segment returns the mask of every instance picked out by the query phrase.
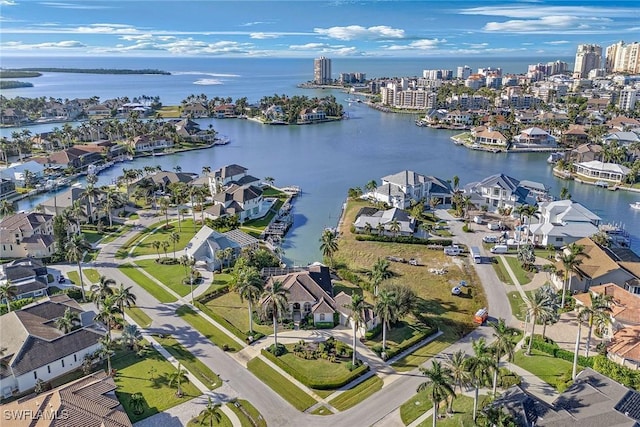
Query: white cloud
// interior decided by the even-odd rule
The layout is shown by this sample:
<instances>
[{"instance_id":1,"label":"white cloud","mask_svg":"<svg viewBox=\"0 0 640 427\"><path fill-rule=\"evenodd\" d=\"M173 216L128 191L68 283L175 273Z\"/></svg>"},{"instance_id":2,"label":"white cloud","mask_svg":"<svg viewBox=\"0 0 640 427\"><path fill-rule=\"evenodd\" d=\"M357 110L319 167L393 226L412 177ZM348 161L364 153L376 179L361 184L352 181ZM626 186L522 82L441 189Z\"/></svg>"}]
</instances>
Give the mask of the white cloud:
<instances>
[{"instance_id":1,"label":"white cloud","mask_svg":"<svg viewBox=\"0 0 640 427\"><path fill-rule=\"evenodd\" d=\"M520 6L491 6L463 9L458 12L461 14L470 15L501 16L511 18L541 18L554 15L575 15L585 17L629 17L629 15L637 15L640 9L636 8L595 7L583 6L549 6L524 5Z\"/></svg>"},{"instance_id":2,"label":"white cloud","mask_svg":"<svg viewBox=\"0 0 640 427\"><path fill-rule=\"evenodd\" d=\"M245 27L257 25L264 24L272 24L272 22L262 21L252 21L254 22L249 22L242 24L240 24L241 27Z\"/></svg>"},{"instance_id":3,"label":"white cloud","mask_svg":"<svg viewBox=\"0 0 640 427\"><path fill-rule=\"evenodd\" d=\"M0 6L12 6L16 5L16 2L12 0L0 0Z\"/></svg>"},{"instance_id":4,"label":"white cloud","mask_svg":"<svg viewBox=\"0 0 640 427\"><path fill-rule=\"evenodd\" d=\"M538 19L518 20L512 20L501 22L488 22L483 29L489 32L535 33L544 33L562 31L565 33L578 33L601 32L605 29L600 26L594 28L593 24L605 24L611 21L605 18L586 18L574 16L555 15L553 16L546 16Z\"/></svg>"},{"instance_id":5,"label":"white cloud","mask_svg":"<svg viewBox=\"0 0 640 427\"><path fill-rule=\"evenodd\" d=\"M474 49L481 49L486 48L489 44L485 42L486 43L462 43L469 48Z\"/></svg>"},{"instance_id":6,"label":"white cloud","mask_svg":"<svg viewBox=\"0 0 640 427\"><path fill-rule=\"evenodd\" d=\"M565 40L558 40L556 41L552 41L544 42L544 44L553 45L557 45L568 44L572 42Z\"/></svg>"},{"instance_id":7,"label":"white cloud","mask_svg":"<svg viewBox=\"0 0 640 427\"><path fill-rule=\"evenodd\" d=\"M115 24L105 24L97 23L95 24L91 24L88 26L83 26L75 28L75 31L80 33L99 34L130 34L137 33L140 31L134 27L129 25Z\"/></svg>"},{"instance_id":8,"label":"white cloud","mask_svg":"<svg viewBox=\"0 0 640 427\"><path fill-rule=\"evenodd\" d=\"M79 41L69 40L67 41L53 42L37 43L31 44L20 42L10 42L2 43L1 45L3 49L20 50L28 50L51 49L61 49L80 48L84 48L87 46Z\"/></svg>"},{"instance_id":9,"label":"white cloud","mask_svg":"<svg viewBox=\"0 0 640 427\"><path fill-rule=\"evenodd\" d=\"M110 8L109 6L90 4L67 3L57 2L41 2L38 4L42 5L57 8L66 9L89 10L106 9Z\"/></svg>"},{"instance_id":10,"label":"white cloud","mask_svg":"<svg viewBox=\"0 0 640 427\"><path fill-rule=\"evenodd\" d=\"M306 43L308 44L298 45L290 45L288 49L299 50L320 49L329 47L329 45L322 43Z\"/></svg>"},{"instance_id":11,"label":"white cloud","mask_svg":"<svg viewBox=\"0 0 640 427\"><path fill-rule=\"evenodd\" d=\"M427 39L417 40L407 44L403 45L390 45L385 47L386 50L432 50L436 48L441 44L446 42L446 39L439 39Z\"/></svg>"},{"instance_id":12,"label":"white cloud","mask_svg":"<svg viewBox=\"0 0 640 427\"><path fill-rule=\"evenodd\" d=\"M273 39L281 37L279 36L281 35L274 33L270 33L258 32L256 33L252 33L250 34L250 38L255 39Z\"/></svg>"},{"instance_id":13,"label":"white cloud","mask_svg":"<svg viewBox=\"0 0 640 427\"><path fill-rule=\"evenodd\" d=\"M350 25L352 26L341 27L319 28L315 28L314 32L318 34L341 40L368 39L404 38L404 30L400 29L396 29L388 26L379 26L365 27L357 25Z\"/></svg>"}]
</instances>

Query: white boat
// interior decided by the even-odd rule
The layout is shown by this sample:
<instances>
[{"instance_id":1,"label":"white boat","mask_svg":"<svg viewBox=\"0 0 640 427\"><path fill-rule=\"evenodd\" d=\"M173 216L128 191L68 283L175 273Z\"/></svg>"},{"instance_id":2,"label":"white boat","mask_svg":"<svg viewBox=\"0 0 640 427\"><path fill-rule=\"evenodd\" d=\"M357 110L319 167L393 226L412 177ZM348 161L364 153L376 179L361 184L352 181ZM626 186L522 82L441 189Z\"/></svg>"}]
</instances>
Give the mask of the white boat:
<instances>
[{"instance_id":1,"label":"white boat","mask_svg":"<svg viewBox=\"0 0 640 427\"><path fill-rule=\"evenodd\" d=\"M594 183L595 186L604 188L608 188L609 185L608 182L600 180Z\"/></svg>"},{"instance_id":2,"label":"white boat","mask_svg":"<svg viewBox=\"0 0 640 427\"><path fill-rule=\"evenodd\" d=\"M559 160L564 159L565 155L565 153L563 152L552 152L547 159L547 163L552 164L554 164L558 162Z\"/></svg>"},{"instance_id":3,"label":"white boat","mask_svg":"<svg viewBox=\"0 0 640 427\"><path fill-rule=\"evenodd\" d=\"M630 204L630 207L633 209L640 210L640 201L636 201L636 202Z\"/></svg>"}]
</instances>

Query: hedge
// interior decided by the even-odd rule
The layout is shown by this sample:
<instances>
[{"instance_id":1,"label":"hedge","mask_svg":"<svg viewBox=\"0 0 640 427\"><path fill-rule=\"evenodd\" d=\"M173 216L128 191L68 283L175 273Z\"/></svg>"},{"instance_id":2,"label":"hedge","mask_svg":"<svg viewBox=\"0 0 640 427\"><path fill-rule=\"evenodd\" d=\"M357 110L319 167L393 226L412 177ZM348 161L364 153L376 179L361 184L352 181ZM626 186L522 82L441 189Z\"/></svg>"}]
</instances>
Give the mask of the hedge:
<instances>
[{"instance_id":1,"label":"hedge","mask_svg":"<svg viewBox=\"0 0 640 427\"><path fill-rule=\"evenodd\" d=\"M319 390L332 390L337 389L353 381L364 374L370 369L368 365L363 364L353 370L349 376L341 380L320 382L316 379L308 377L302 372L300 372L281 362L280 359L268 351L262 349L261 354L274 363L283 370L308 387Z\"/></svg>"},{"instance_id":2,"label":"hedge","mask_svg":"<svg viewBox=\"0 0 640 427\"><path fill-rule=\"evenodd\" d=\"M367 340L371 340L378 336L382 331L383 322L376 325L376 326L365 333L365 339Z\"/></svg>"},{"instance_id":3,"label":"hedge","mask_svg":"<svg viewBox=\"0 0 640 427\"><path fill-rule=\"evenodd\" d=\"M429 329L420 334L418 334L407 340L403 341L402 345L392 348L386 349L385 352L387 360L401 353L422 341L436 333L439 330L435 328L429 328Z\"/></svg>"},{"instance_id":4,"label":"hedge","mask_svg":"<svg viewBox=\"0 0 640 427\"><path fill-rule=\"evenodd\" d=\"M452 240L448 239L423 239L410 236L396 236L396 237L384 235L366 234L357 234L354 240L361 241L371 241L393 243L400 243L424 245L428 245L449 246L453 244Z\"/></svg>"},{"instance_id":5,"label":"hedge","mask_svg":"<svg viewBox=\"0 0 640 427\"><path fill-rule=\"evenodd\" d=\"M206 293L196 298L196 300L200 303L205 304L216 298L229 292L229 285L227 284L215 290Z\"/></svg>"},{"instance_id":6,"label":"hedge","mask_svg":"<svg viewBox=\"0 0 640 427\"><path fill-rule=\"evenodd\" d=\"M593 369L602 374L628 387L638 390L640 389L640 372L618 364L612 361L605 356L599 355L593 358L594 360Z\"/></svg>"}]
</instances>

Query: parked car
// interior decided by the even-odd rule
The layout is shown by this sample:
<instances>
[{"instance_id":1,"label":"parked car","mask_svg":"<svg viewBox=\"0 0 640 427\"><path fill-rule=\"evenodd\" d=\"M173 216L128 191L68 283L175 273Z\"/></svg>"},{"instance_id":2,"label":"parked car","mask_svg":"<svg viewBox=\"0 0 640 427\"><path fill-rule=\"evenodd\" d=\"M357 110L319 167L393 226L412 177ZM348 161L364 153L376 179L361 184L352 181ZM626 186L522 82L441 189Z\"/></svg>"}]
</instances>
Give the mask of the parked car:
<instances>
[{"instance_id":1,"label":"parked car","mask_svg":"<svg viewBox=\"0 0 640 427\"><path fill-rule=\"evenodd\" d=\"M444 250L445 255L454 256L460 255L463 251L460 247L456 245L452 245L452 246L445 247Z\"/></svg>"},{"instance_id":2,"label":"parked car","mask_svg":"<svg viewBox=\"0 0 640 427\"><path fill-rule=\"evenodd\" d=\"M506 245L495 245L490 249L491 253L496 254L504 254L508 252L508 246Z\"/></svg>"},{"instance_id":3,"label":"parked car","mask_svg":"<svg viewBox=\"0 0 640 427\"><path fill-rule=\"evenodd\" d=\"M58 279L58 283L65 283L65 279L66 280L64 276L60 275Z\"/></svg>"},{"instance_id":4,"label":"parked car","mask_svg":"<svg viewBox=\"0 0 640 427\"><path fill-rule=\"evenodd\" d=\"M474 216L473 221L477 224L482 224L484 223L484 219L480 216Z\"/></svg>"},{"instance_id":5,"label":"parked car","mask_svg":"<svg viewBox=\"0 0 640 427\"><path fill-rule=\"evenodd\" d=\"M499 241L499 237L493 235L483 236L482 241L485 243L496 243Z\"/></svg>"},{"instance_id":6,"label":"parked car","mask_svg":"<svg viewBox=\"0 0 640 427\"><path fill-rule=\"evenodd\" d=\"M498 230L502 229L502 228L501 224L497 223L491 223L491 222L487 224L487 228L490 230Z\"/></svg>"}]
</instances>

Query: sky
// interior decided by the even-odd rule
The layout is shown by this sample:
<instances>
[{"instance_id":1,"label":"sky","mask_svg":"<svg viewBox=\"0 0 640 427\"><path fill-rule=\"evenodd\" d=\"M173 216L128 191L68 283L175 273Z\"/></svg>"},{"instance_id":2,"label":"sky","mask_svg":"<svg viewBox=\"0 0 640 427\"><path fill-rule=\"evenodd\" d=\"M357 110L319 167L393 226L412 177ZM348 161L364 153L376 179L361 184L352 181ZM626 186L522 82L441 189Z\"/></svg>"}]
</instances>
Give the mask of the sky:
<instances>
[{"instance_id":1,"label":"sky","mask_svg":"<svg viewBox=\"0 0 640 427\"><path fill-rule=\"evenodd\" d=\"M508 1L485 0L472 2L464 0L434 1L318 1L124 0L67 0L51 1L29 0L0 0L0 56L121 56L154 57L173 56L232 57L382 57L490 56L573 55L579 43L595 43L605 47L620 40L628 42L640 41L640 1L595 1L586 0L546 1L542 0Z\"/></svg>"}]
</instances>

